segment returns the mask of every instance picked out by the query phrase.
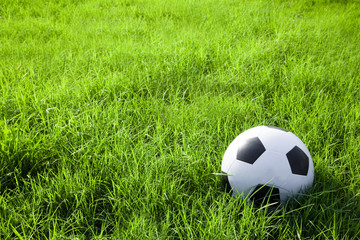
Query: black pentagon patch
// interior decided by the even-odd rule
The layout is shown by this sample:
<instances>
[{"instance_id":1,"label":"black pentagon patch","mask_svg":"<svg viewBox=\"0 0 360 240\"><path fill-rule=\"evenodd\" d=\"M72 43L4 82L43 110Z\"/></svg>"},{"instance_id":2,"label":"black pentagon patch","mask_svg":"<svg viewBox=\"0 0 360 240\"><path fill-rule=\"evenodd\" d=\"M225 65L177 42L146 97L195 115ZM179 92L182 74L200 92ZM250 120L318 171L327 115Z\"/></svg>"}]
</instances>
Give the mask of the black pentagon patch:
<instances>
[{"instance_id":1,"label":"black pentagon patch","mask_svg":"<svg viewBox=\"0 0 360 240\"><path fill-rule=\"evenodd\" d=\"M222 175L221 176L221 181L223 189L225 189L226 192L231 192L232 189L228 178L227 173L226 173L223 171L221 171Z\"/></svg>"},{"instance_id":2,"label":"black pentagon patch","mask_svg":"<svg viewBox=\"0 0 360 240\"><path fill-rule=\"evenodd\" d=\"M278 188L268 186L264 185L257 185L255 189L253 191L252 195L250 196L250 200L254 202L255 205L260 205L264 203L269 204L277 205L280 204L280 192Z\"/></svg>"},{"instance_id":3,"label":"black pentagon patch","mask_svg":"<svg viewBox=\"0 0 360 240\"><path fill-rule=\"evenodd\" d=\"M286 132L288 132L288 131L282 128L273 126L267 126L267 127L275 129Z\"/></svg>"},{"instance_id":4,"label":"black pentagon patch","mask_svg":"<svg viewBox=\"0 0 360 240\"><path fill-rule=\"evenodd\" d=\"M265 151L266 150L260 139L258 137L254 137L248 139L240 144L238 148L236 159L250 164L253 164Z\"/></svg>"},{"instance_id":5,"label":"black pentagon patch","mask_svg":"<svg viewBox=\"0 0 360 240\"><path fill-rule=\"evenodd\" d=\"M307 155L297 146L296 146L291 150L286 154L286 155L288 159L292 173L295 174L302 175L306 176L308 172L309 164L309 159Z\"/></svg>"}]
</instances>

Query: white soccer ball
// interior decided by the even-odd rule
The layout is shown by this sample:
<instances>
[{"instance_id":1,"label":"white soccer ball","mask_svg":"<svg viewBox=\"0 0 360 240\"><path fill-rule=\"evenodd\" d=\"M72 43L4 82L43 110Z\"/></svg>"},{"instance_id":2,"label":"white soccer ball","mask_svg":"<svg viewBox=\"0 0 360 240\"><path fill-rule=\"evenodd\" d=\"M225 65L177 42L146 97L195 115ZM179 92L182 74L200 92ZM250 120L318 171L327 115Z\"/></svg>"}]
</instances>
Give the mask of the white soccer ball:
<instances>
[{"instance_id":1,"label":"white soccer ball","mask_svg":"<svg viewBox=\"0 0 360 240\"><path fill-rule=\"evenodd\" d=\"M224 180L230 185L233 196L242 195L259 204L263 200L269 203L280 203L284 204L291 197L298 197L307 189L312 186L314 177L314 168L312 158L309 151L305 145L295 134L280 128L268 126L260 126L249 129L237 136L227 149L223 157L221 169L225 175Z\"/></svg>"}]
</instances>

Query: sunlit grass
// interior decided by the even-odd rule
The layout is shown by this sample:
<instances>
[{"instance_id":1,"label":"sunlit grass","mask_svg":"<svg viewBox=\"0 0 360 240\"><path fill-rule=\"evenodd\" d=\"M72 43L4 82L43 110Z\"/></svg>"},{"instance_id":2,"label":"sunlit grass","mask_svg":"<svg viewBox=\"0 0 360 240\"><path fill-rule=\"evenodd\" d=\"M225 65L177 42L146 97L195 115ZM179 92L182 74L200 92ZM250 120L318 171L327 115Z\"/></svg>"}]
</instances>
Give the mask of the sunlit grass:
<instances>
[{"instance_id":1,"label":"sunlit grass","mask_svg":"<svg viewBox=\"0 0 360 240\"><path fill-rule=\"evenodd\" d=\"M0 239L145 239L267 239L355 239L359 237L359 194L360 70L360 7L357 1L217 1L210 0L192 1L112 1L3 1L0 5L0 233ZM243 199L234 199L224 192L218 175L224 151L233 139L245 129L264 124L278 126L293 132L305 142L313 157L315 168L315 186L298 202L272 212L265 206L257 209Z\"/></svg>"}]
</instances>

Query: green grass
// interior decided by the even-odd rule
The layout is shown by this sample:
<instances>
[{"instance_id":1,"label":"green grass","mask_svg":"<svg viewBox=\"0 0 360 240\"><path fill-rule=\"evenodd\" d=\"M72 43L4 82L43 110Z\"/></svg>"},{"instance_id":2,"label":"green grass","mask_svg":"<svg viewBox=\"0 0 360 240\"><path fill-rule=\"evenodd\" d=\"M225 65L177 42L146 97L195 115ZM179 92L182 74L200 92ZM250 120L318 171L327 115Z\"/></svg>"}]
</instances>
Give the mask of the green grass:
<instances>
[{"instance_id":1,"label":"green grass","mask_svg":"<svg viewBox=\"0 0 360 240\"><path fill-rule=\"evenodd\" d=\"M360 1L286 1L188 0L184 1L136 0L78 0L36 1L26 0L0 1L0 239L303 239L356 239L360 237L360 134ZM222 189L220 177L212 174L220 172L222 156L230 142L245 129L264 124L278 126L294 132L306 143L313 157L315 168L314 186L299 202L271 212L267 207L256 208L246 201L232 198Z\"/></svg>"}]
</instances>

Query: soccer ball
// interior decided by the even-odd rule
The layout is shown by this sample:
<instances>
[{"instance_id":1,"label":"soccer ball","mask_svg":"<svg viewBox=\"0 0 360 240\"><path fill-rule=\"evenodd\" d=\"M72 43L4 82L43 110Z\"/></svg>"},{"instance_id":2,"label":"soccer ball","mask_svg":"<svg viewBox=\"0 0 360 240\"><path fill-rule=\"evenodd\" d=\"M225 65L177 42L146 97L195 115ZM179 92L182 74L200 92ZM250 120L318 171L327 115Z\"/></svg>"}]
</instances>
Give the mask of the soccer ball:
<instances>
[{"instance_id":1,"label":"soccer ball","mask_svg":"<svg viewBox=\"0 0 360 240\"><path fill-rule=\"evenodd\" d=\"M259 126L250 129L242 133L230 144L225 152L222 162L221 169L226 183L230 186L233 196L242 195L259 204L263 201L275 204L284 204L289 199L293 197L297 198L307 189L312 186L314 177L314 168L312 158L309 151L303 142L294 134L281 128L268 126Z\"/></svg>"}]
</instances>

